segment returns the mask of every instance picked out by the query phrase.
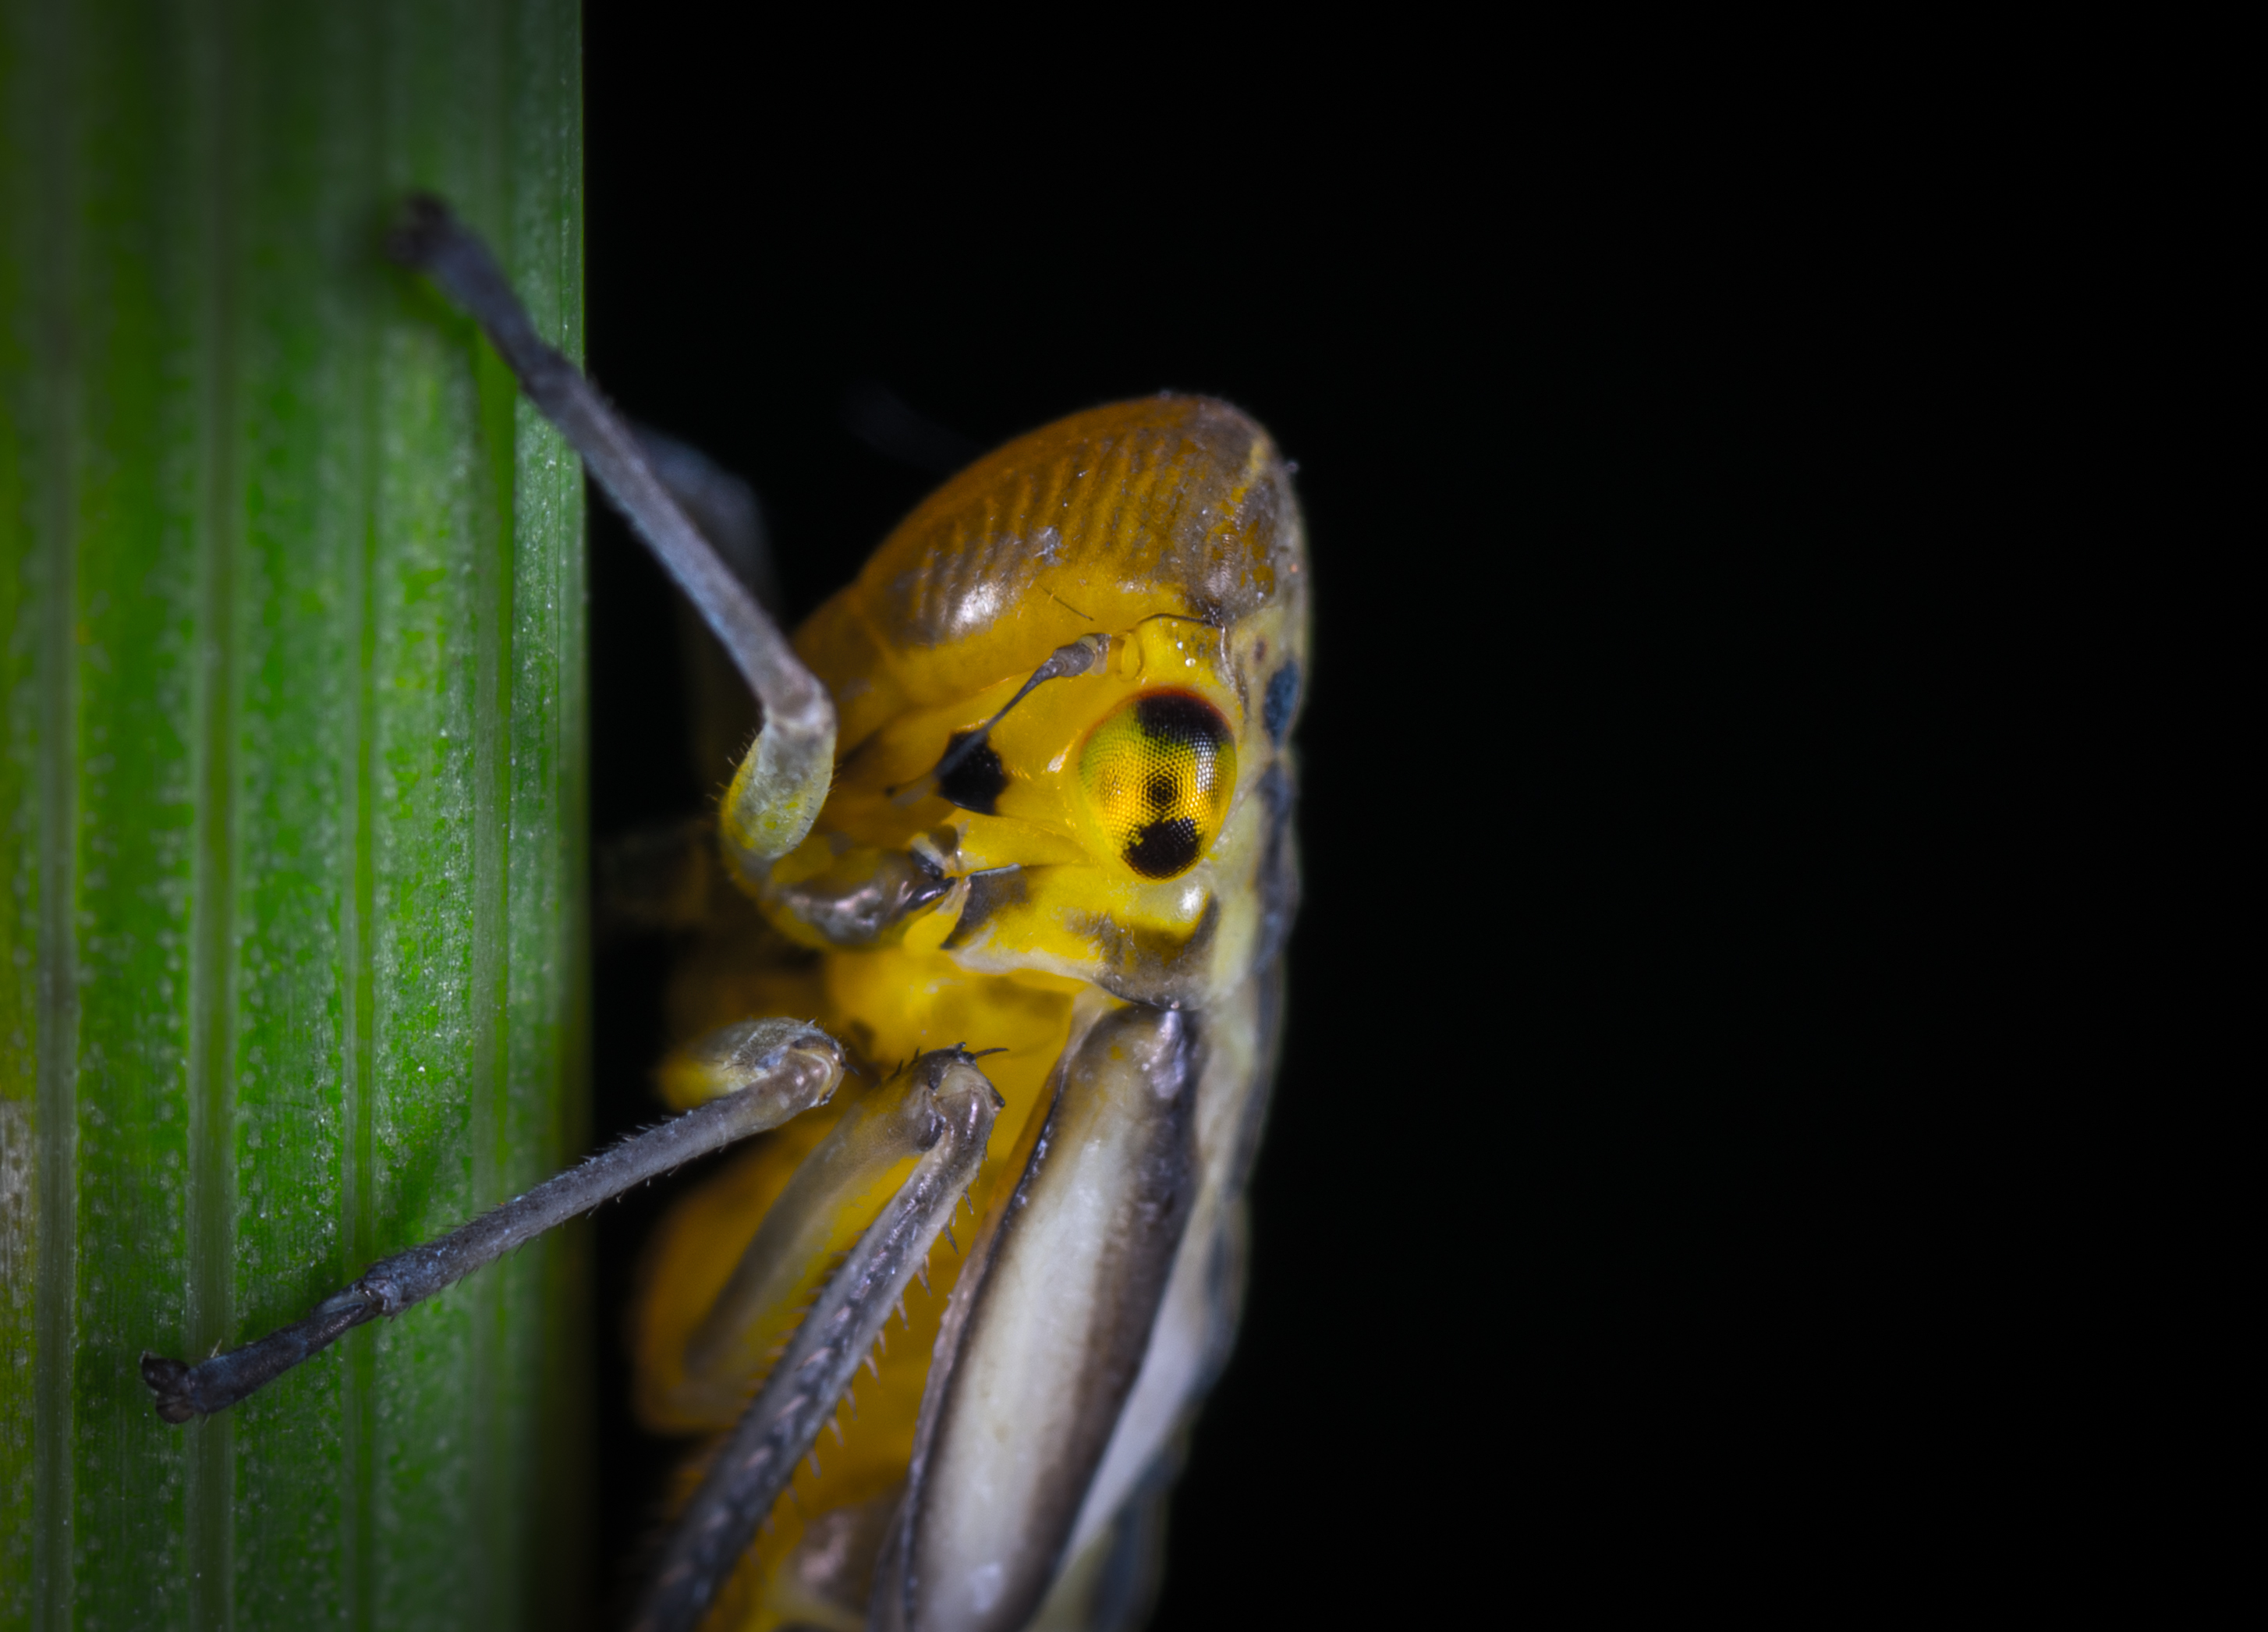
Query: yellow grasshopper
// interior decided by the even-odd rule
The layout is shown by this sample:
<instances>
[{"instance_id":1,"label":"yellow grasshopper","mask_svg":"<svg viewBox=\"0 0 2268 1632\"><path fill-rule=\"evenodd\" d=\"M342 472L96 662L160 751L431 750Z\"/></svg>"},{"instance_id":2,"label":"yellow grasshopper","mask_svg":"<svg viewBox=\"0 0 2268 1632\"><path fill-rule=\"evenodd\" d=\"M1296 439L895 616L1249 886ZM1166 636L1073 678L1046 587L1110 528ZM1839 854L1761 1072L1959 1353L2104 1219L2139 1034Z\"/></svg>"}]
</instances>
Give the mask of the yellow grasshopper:
<instances>
[{"instance_id":1,"label":"yellow grasshopper","mask_svg":"<svg viewBox=\"0 0 2268 1632\"><path fill-rule=\"evenodd\" d=\"M223 1409L364 1320L396 1313L548 1228L710 1149L755 1141L678 1204L659 1230L634 1321L637 1409L654 1429L706 1436L634 1621L641 1628L1123 1627L1139 1623L1156 1584L1160 1515L1186 1425L1232 1343L1241 1293L1244 1191L1274 1063L1285 940L1297 901L1291 731L1307 642L1307 558L1288 468L1261 428L1223 402L1172 395L1092 410L1028 434L982 460L927 499L789 642L688 516L681 461L659 457L533 329L484 247L434 199L413 200L390 247L466 306L724 645L763 713L716 820L719 861L733 885L670 993L677 1045L659 1074L677 1116L438 1241L386 1259L294 1326L195 1366L148 1356L143 1372L169 1422Z\"/></svg>"}]
</instances>

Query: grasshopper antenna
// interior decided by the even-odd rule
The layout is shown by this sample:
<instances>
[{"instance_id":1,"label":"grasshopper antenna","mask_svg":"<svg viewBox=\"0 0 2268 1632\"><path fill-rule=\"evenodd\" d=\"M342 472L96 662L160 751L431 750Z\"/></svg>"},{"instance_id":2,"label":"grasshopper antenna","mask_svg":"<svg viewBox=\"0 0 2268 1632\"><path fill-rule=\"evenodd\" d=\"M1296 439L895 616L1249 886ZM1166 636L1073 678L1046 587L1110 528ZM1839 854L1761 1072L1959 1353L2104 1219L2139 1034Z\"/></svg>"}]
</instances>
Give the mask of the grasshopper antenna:
<instances>
[{"instance_id":1,"label":"grasshopper antenna","mask_svg":"<svg viewBox=\"0 0 2268 1632\"><path fill-rule=\"evenodd\" d=\"M800 845L818 816L831 781L836 726L834 705L825 687L796 656L784 636L671 496L629 423L562 353L544 343L485 245L436 197L422 193L410 196L386 245L390 259L426 275L479 322L532 402L559 429L597 481L721 641L762 707L762 726L726 794L720 825L725 851L745 886L760 884L774 861Z\"/></svg>"},{"instance_id":2,"label":"grasshopper antenna","mask_svg":"<svg viewBox=\"0 0 2268 1632\"><path fill-rule=\"evenodd\" d=\"M954 775L983 751L990 729L1039 685L1052 679L1075 676L1100 669L1107 660L1111 638L1101 634L1088 634L1060 647L1050 654L998 711L976 728L957 736L935 767L924 776L910 783L886 789L886 794L902 804L909 804L932 791L945 790L950 799Z\"/></svg>"}]
</instances>

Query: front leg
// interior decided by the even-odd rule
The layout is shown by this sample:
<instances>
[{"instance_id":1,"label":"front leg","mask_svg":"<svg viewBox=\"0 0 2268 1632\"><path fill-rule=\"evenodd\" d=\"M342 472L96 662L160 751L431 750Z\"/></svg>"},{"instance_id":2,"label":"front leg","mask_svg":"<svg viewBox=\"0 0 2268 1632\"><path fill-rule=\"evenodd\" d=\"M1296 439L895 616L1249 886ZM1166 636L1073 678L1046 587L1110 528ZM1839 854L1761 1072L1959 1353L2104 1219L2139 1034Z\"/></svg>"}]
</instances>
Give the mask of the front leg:
<instances>
[{"instance_id":1,"label":"front leg","mask_svg":"<svg viewBox=\"0 0 2268 1632\"><path fill-rule=\"evenodd\" d=\"M638 434L566 358L543 342L484 245L435 197L413 196L387 247L394 260L429 275L479 322L532 402L562 432L597 481L721 641L763 709L763 726L733 779L719 816L725 860L751 890L762 884L773 861L799 846L814 823L831 785L836 724L833 700L729 565L696 528L655 469Z\"/></svg>"}]
</instances>

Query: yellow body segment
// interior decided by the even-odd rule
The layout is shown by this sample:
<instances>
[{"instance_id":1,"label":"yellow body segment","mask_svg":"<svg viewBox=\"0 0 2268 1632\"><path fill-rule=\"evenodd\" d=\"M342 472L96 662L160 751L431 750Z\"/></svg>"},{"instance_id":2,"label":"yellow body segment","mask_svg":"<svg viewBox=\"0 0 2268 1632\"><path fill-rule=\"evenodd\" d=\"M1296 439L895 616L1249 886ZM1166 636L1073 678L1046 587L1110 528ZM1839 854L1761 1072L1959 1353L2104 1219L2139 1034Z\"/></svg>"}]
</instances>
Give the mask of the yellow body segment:
<instances>
[{"instance_id":1,"label":"yellow body segment","mask_svg":"<svg viewBox=\"0 0 2268 1632\"><path fill-rule=\"evenodd\" d=\"M915 1053L947 1045L1002 1050L982 1067L1005 1101L954 1244L942 1242L850 1406L777 1508L708 1627L860 1626L857 1593L907 1468L939 1318L980 1221L1011 1194L1044 1121L1058 1062L1099 1015L1129 1001L1194 1009L1219 1031L1216 1056L1247 1097L1264 1090L1275 1008L1250 994L1279 944L1292 906L1287 730L1306 642L1305 552L1286 468L1263 431L1236 410L1204 399L1160 397L1081 413L1010 444L949 483L892 533L858 579L808 619L795 644L832 691L841 720L835 785L810 838L771 870L772 889L824 880L873 854L915 852L933 859L950 887L869 946L836 946L759 894L760 914L728 915L678 974L671 1004L680 1038L770 1013L814 1020L847 1045L857 1074L831 1105L766 1136L677 1205L653 1239L633 1326L638 1410L658 1430L715 1434L731 1423L681 1400L685 1348L793 1174L841 1116ZM982 796L944 797L932 774L951 744L998 712L1056 648L1088 635L1108 638L1098 667L1038 685L991 728ZM832 1265L888 1197L887 1183L843 1207L792 1305L767 1311L762 1333L775 1351ZM700 1084L663 1074L665 1093L696 1098Z\"/></svg>"}]
</instances>

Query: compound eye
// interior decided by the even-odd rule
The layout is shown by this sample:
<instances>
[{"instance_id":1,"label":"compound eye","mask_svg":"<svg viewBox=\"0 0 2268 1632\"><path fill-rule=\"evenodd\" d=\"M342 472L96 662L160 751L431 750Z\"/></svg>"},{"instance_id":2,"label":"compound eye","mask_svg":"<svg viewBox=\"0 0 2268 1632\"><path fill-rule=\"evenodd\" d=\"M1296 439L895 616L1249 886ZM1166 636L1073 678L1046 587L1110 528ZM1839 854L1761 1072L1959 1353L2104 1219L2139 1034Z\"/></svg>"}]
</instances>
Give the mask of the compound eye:
<instances>
[{"instance_id":1,"label":"compound eye","mask_svg":"<svg viewBox=\"0 0 2268 1632\"><path fill-rule=\"evenodd\" d=\"M1145 879L1169 880L1193 867L1219 832L1235 784L1236 761L1233 735L1221 713L1202 698L1179 691L1151 691L1130 700L1096 728L1081 753L1079 783L1097 822L1124 862Z\"/></svg>"}]
</instances>

